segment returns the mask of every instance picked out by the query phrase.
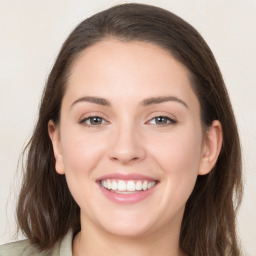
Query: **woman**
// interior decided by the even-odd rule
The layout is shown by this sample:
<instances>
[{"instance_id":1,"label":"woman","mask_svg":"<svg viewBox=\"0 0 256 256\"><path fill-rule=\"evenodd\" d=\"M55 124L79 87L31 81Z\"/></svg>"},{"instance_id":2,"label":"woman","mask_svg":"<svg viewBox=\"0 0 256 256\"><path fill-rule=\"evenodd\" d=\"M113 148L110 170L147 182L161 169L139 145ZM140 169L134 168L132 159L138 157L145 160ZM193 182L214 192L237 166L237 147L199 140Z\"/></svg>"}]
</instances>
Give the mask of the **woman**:
<instances>
[{"instance_id":1,"label":"woman","mask_svg":"<svg viewBox=\"0 0 256 256\"><path fill-rule=\"evenodd\" d=\"M99 13L84 21L73 31L64 44L48 79L42 100L37 124L32 137L27 147L28 153L26 170L17 210L19 229L27 236L28 240L1 246L0 255L108 255L221 255L240 256L235 229L235 213L241 198L241 152L236 124L229 98L218 66L210 49L195 29L174 14L160 8L138 4L124 4Z\"/></svg>"}]
</instances>

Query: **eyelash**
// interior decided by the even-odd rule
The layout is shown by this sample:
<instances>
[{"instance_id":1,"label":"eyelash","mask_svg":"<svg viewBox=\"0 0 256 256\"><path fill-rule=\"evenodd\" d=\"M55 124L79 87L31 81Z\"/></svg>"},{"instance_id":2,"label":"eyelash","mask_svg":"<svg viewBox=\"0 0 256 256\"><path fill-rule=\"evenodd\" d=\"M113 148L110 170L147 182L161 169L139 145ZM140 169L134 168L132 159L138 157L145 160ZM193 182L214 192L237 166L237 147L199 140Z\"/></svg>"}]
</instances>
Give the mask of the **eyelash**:
<instances>
[{"instance_id":1,"label":"eyelash","mask_svg":"<svg viewBox=\"0 0 256 256\"><path fill-rule=\"evenodd\" d=\"M79 123L85 126L90 127L100 127L102 125L106 124L107 122L104 118L96 115L94 116L90 116L82 119ZM146 124L149 124L153 121L151 120L155 120L155 123L152 125L163 127L175 124L178 122L172 118L163 115L159 115L152 118L148 121L147 120ZM101 123L99 124L91 124L91 123L95 117L101 120ZM157 124L157 118L165 119L166 123L162 124ZM89 125L87 122L88 120L90 123Z\"/></svg>"},{"instance_id":2,"label":"eyelash","mask_svg":"<svg viewBox=\"0 0 256 256\"><path fill-rule=\"evenodd\" d=\"M149 123L153 120L155 120L156 122L157 118L165 119L167 123L163 124L155 124L157 123L153 124L156 126L160 126L162 127L172 125L177 123L177 121L172 118L168 117L170 116L158 115L160 116L156 116L150 119L147 123Z\"/></svg>"},{"instance_id":3,"label":"eyelash","mask_svg":"<svg viewBox=\"0 0 256 256\"><path fill-rule=\"evenodd\" d=\"M82 119L79 123L88 127L94 127L92 126L96 127L100 127L98 126L102 125L102 123L94 125L93 124L89 124L85 123L88 121L92 121L94 117L95 118L101 119L101 121L105 123L108 122L102 117L98 116L94 115L96 116L90 116Z\"/></svg>"}]
</instances>

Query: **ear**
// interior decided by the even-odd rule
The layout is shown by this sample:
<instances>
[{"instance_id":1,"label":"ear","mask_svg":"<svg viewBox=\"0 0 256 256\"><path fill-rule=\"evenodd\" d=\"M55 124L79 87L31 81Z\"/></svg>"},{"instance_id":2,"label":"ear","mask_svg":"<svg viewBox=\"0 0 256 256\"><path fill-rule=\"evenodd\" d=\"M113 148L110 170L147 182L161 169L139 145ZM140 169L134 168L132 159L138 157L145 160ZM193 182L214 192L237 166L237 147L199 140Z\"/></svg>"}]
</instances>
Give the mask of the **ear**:
<instances>
[{"instance_id":1,"label":"ear","mask_svg":"<svg viewBox=\"0 0 256 256\"><path fill-rule=\"evenodd\" d=\"M57 173L60 174L64 174L64 166L62 153L61 146L60 133L59 129L56 125L51 119L48 123L48 131L50 138L52 142L55 159L56 160L55 167Z\"/></svg>"},{"instance_id":2,"label":"ear","mask_svg":"<svg viewBox=\"0 0 256 256\"><path fill-rule=\"evenodd\" d=\"M211 126L206 132L205 137L203 142L202 153L199 169L198 174L200 175L204 175L209 173L213 168L217 161L222 145L223 139L222 128L221 124L218 120L214 120Z\"/></svg>"}]
</instances>

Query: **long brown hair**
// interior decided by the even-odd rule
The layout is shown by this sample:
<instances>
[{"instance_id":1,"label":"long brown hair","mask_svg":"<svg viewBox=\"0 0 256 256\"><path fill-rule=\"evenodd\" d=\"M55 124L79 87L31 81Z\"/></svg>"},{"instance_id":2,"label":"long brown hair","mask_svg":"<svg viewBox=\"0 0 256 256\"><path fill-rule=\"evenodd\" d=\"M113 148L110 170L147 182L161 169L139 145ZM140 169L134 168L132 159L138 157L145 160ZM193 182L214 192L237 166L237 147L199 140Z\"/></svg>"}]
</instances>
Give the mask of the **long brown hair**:
<instances>
[{"instance_id":1,"label":"long brown hair","mask_svg":"<svg viewBox=\"0 0 256 256\"><path fill-rule=\"evenodd\" d=\"M48 135L47 127L49 120L59 123L61 104L68 78L74 61L81 53L87 47L106 38L114 38L124 41L138 40L155 44L170 52L176 59L185 65L190 72L191 83L200 103L202 127L209 128L214 120L218 120L222 123L223 135L223 145L219 157L215 166L209 174L198 177L195 187L186 205L180 236L180 248L189 255L198 256L222 256L227 255L238 256L240 253L236 235L235 222L236 211L241 199L242 190L241 175L241 154L240 145L236 123L227 91L220 71L213 55L207 44L200 35L193 27L177 16L161 8L139 4L123 4L101 12L85 20L77 26L64 43L50 74L42 98L38 121L30 141L25 150L27 154L24 178L17 209L18 226L29 239L42 250L48 250L71 229L76 233L80 230L80 209L70 194L64 175L58 175L55 170L55 161L51 142Z\"/></svg>"}]
</instances>

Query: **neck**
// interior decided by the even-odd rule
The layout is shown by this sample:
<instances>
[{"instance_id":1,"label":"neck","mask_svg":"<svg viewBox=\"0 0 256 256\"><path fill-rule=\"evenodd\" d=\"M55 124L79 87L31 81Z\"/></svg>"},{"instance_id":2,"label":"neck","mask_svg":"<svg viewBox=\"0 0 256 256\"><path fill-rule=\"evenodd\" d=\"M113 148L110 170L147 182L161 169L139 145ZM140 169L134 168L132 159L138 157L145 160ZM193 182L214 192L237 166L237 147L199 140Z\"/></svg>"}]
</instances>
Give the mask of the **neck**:
<instances>
[{"instance_id":1,"label":"neck","mask_svg":"<svg viewBox=\"0 0 256 256\"><path fill-rule=\"evenodd\" d=\"M87 224L85 229L82 227L81 232L77 234L74 240L73 247L73 256L80 256L84 255L89 256L100 256L103 254L106 256L110 255L113 256L120 256L118 255L127 256L133 255L136 256L159 256L157 255L166 256L184 256L179 247L179 241L180 225L173 227L170 231L170 226L164 230L162 229L146 235L134 237L120 236L114 235L101 230L96 229Z\"/></svg>"}]
</instances>

